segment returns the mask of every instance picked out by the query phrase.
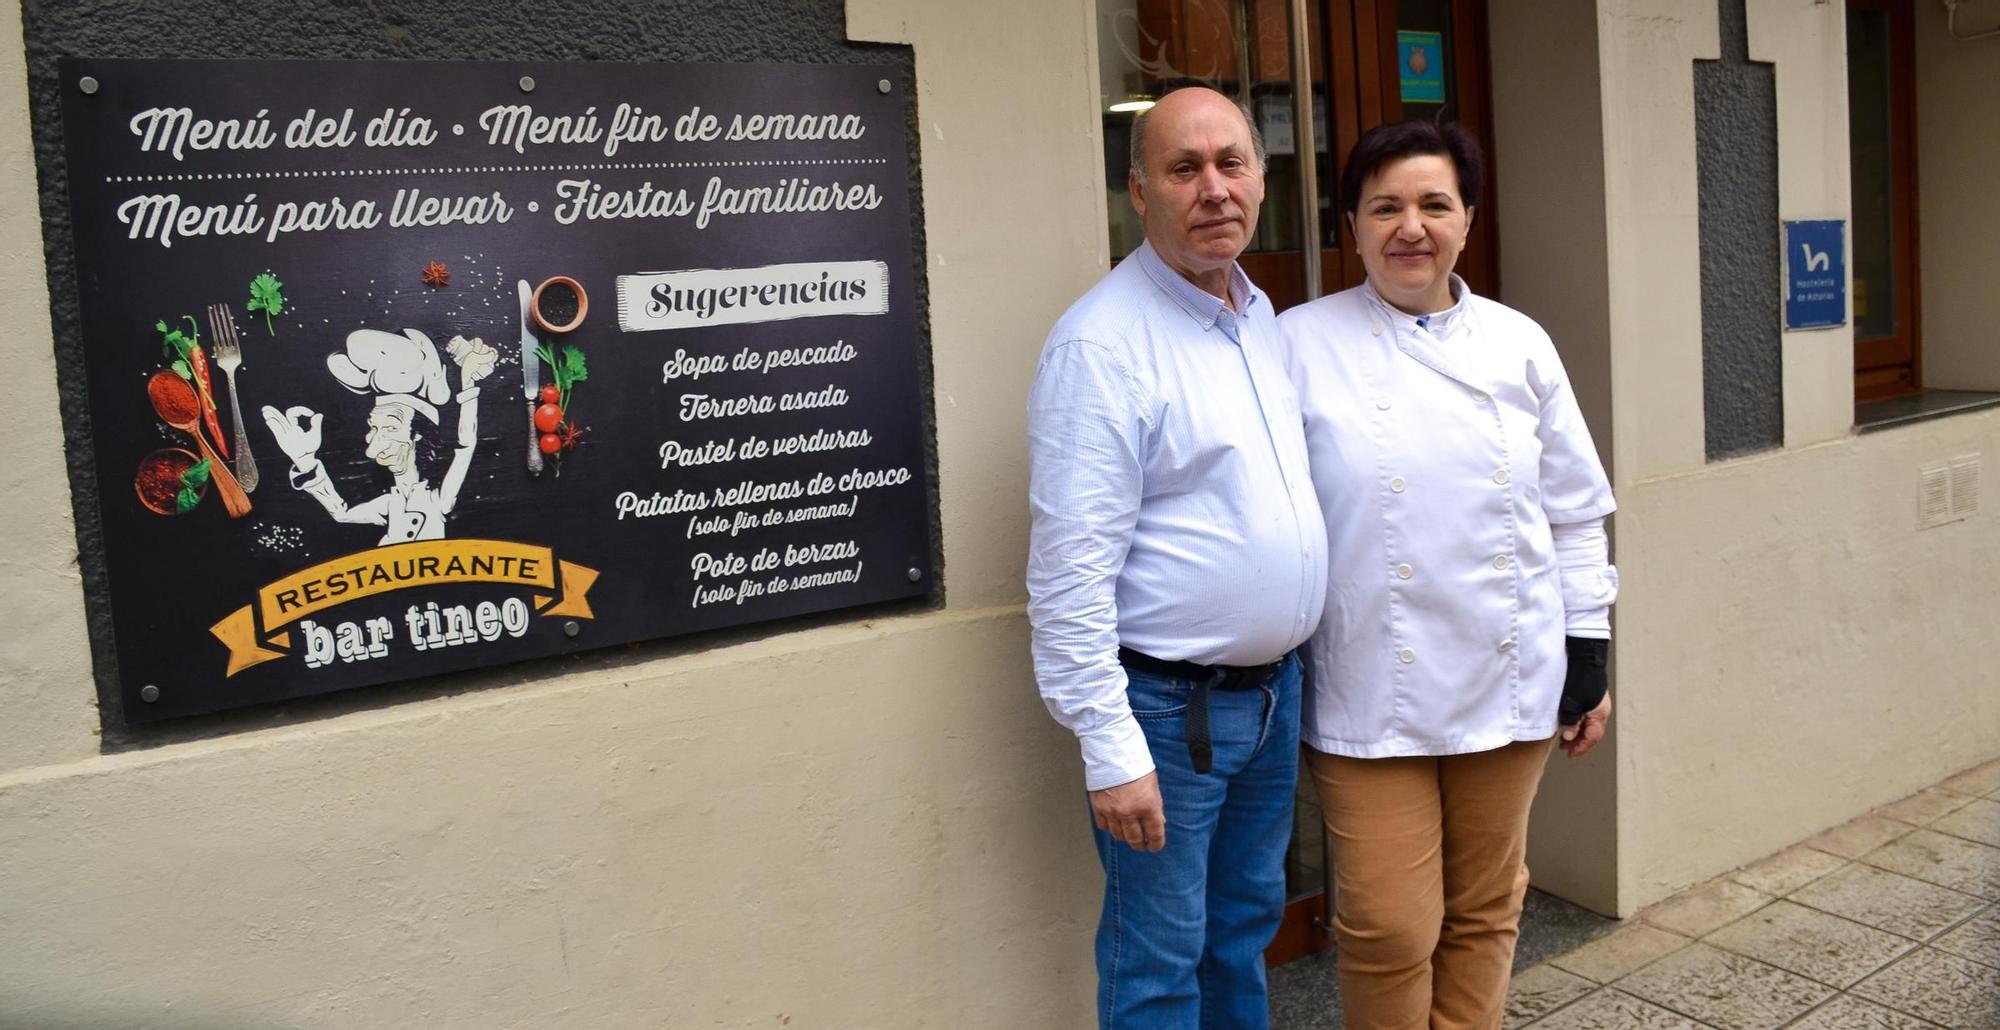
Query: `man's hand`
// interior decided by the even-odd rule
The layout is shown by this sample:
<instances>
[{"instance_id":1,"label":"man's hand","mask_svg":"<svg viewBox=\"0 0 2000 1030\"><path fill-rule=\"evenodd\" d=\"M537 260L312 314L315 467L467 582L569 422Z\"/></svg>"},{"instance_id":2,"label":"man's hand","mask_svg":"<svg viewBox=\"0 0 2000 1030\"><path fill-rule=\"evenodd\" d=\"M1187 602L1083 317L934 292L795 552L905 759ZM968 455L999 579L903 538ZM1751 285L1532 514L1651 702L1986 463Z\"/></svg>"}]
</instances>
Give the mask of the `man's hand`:
<instances>
[{"instance_id":1,"label":"man's hand","mask_svg":"<svg viewBox=\"0 0 2000 1030\"><path fill-rule=\"evenodd\" d=\"M1139 851L1157 852L1165 846L1166 826L1157 773L1153 772L1128 783L1088 793L1096 826Z\"/></svg>"},{"instance_id":2,"label":"man's hand","mask_svg":"<svg viewBox=\"0 0 2000 1030\"><path fill-rule=\"evenodd\" d=\"M498 361L498 352L478 337L469 340L461 336L455 336L447 343L447 354L461 370L461 390L468 389L490 374Z\"/></svg>"},{"instance_id":3,"label":"man's hand","mask_svg":"<svg viewBox=\"0 0 2000 1030\"><path fill-rule=\"evenodd\" d=\"M301 474L309 474L317 464L316 453L321 445L322 416L303 406L294 406L281 413L274 407L267 405L262 408L263 418L282 452L292 459L295 469Z\"/></svg>"},{"instance_id":4,"label":"man's hand","mask_svg":"<svg viewBox=\"0 0 2000 1030\"><path fill-rule=\"evenodd\" d=\"M1583 715L1578 724L1560 727L1560 746L1572 759L1581 757L1595 746L1604 735L1612 709L1611 697L1608 691L1602 700L1594 709Z\"/></svg>"}]
</instances>

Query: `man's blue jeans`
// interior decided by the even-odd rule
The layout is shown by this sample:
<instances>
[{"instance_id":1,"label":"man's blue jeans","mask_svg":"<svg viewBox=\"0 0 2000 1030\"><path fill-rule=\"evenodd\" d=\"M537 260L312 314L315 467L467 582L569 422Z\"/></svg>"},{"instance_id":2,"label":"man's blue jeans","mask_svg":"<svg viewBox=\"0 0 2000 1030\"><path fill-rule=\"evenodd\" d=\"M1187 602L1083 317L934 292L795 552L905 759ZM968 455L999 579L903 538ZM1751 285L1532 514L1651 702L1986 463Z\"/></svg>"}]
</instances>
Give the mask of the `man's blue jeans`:
<instances>
[{"instance_id":1,"label":"man's blue jeans","mask_svg":"<svg viewBox=\"0 0 2000 1030\"><path fill-rule=\"evenodd\" d=\"M1130 701L1157 767L1167 826L1164 850L1142 853L1096 829L1096 843L1108 881L1096 940L1100 1026L1120 1030L1263 1030L1270 1022L1262 952L1276 934L1285 900L1284 858L1290 834L1299 756L1300 661L1295 653L1261 689L1209 692L1213 770L1195 774L1188 750L1185 719L1192 682L1128 670Z\"/></svg>"}]
</instances>

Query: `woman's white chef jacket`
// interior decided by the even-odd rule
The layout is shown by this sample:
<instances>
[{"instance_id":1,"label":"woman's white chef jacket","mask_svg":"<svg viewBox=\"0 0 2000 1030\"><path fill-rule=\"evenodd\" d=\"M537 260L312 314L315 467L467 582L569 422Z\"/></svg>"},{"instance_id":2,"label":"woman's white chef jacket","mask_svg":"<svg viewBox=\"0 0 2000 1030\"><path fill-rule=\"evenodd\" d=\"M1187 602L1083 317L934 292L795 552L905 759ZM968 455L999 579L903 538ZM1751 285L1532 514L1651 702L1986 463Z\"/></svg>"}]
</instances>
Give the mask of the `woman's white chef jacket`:
<instances>
[{"instance_id":1,"label":"woman's white chef jacket","mask_svg":"<svg viewBox=\"0 0 2000 1030\"><path fill-rule=\"evenodd\" d=\"M1460 754L1553 736L1566 665L1565 624L1580 615L1596 637L1609 635L1604 609L1616 598L1616 571L1604 560L1601 525L1616 503L1549 336L1533 320L1494 301L1475 296L1454 276L1455 307L1420 320L1392 308L1367 284L1292 309L1279 318L1283 350L1302 405L1311 469L1329 532L1329 592L1321 626L1310 642L1312 676L1301 727L1304 743L1325 752L1353 757ZM1559 570L1550 524L1595 534L1589 557Z\"/></svg>"}]
</instances>

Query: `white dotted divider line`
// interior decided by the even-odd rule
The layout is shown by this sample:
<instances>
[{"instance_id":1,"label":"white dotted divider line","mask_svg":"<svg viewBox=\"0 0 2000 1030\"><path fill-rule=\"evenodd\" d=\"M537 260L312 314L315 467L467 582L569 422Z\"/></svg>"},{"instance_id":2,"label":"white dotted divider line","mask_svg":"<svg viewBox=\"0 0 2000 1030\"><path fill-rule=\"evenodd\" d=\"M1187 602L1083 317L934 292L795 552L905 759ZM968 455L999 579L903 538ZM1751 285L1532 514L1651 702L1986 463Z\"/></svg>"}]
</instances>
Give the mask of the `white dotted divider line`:
<instances>
[{"instance_id":1,"label":"white dotted divider line","mask_svg":"<svg viewBox=\"0 0 2000 1030\"><path fill-rule=\"evenodd\" d=\"M126 183L353 177L464 174L693 169L718 168L883 165L889 163L887 158L807 159L617 163L554 165L473 166L389 169L334 169L257 172L193 173L149 175L105 176L106 184Z\"/></svg>"}]
</instances>

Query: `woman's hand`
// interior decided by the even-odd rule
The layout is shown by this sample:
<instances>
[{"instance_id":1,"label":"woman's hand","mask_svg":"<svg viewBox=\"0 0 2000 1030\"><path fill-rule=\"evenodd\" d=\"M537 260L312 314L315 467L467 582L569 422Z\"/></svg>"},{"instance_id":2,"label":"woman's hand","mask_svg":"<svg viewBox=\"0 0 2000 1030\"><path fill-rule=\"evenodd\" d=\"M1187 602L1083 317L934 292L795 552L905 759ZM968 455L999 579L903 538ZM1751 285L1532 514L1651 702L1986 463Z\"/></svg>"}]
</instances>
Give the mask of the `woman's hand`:
<instances>
[{"instance_id":1,"label":"woman's hand","mask_svg":"<svg viewBox=\"0 0 2000 1030\"><path fill-rule=\"evenodd\" d=\"M1604 736L1613 704L1608 690L1597 706L1582 717L1576 725L1564 726L1560 729L1560 746L1572 759L1581 757L1594 747Z\"/></svg>"}]
</instances>

